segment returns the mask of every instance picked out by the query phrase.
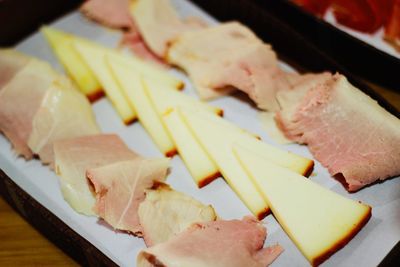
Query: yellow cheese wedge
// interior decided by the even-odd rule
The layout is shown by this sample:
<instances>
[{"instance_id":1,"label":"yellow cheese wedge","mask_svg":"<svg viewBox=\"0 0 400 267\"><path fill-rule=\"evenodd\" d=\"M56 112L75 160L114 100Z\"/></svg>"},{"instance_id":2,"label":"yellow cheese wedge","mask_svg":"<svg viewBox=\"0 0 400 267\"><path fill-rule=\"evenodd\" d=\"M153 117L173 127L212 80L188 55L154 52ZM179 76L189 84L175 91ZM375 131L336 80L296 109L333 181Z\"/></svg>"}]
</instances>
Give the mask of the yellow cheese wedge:
<instances>
[{"instance_id":1,"label":"yellow cheese wedge","mask_svg":"<svg viewBox=\"0 0 400 267\"><path fill-rule=\"evenodd\" d=\"M119 61L120 62L128 65L131 69L135 70L148 78L148 79L153 80L170 87L177 89L183 89L184 85L183 81L175 77L159 67L150 63L145 62L137 58L128 55L124 55L115 51L110 51L109 56L113 57L115 61Z\"/></svg>"},{"instance_id":2,"label":"yellow cheese wedge","mask_svg":"<svg viewBox=\"0 0 400 267\"><path fill-rule=\"evenodd\" d=\"M233 150L241 165L252 179L267 202L278 222L303 254L313 266L320 264L353 238L357 233L367 222L371 215L371 207L346 198L327 189L298 174L276 165L262 155L239 145L234 145Z\"/></svg>"},{"instance_id":3,"label":"yellow cheese wedge","mask_svg":"<svg viewBox=\"0 0 400 267\"><path fill-rule=\"evenodd\" d=\"M129 104L127 100L124 96L122 90L113 76L105 60L106 55L106 51L100 46L94 43L75 39L73 42L73 46L80 55L85 61L94 73L100 82L107 96L126 125L137 119L136 118L136 114L133 108Z\"/></svg>"},{"instance_id":4,"label":"yellow cheese wedge","mask_svg":"<svg viewBox=\"0 0 400 267\"><path fill-rule=\"evenodd\" d=\"M219 171L217 167L204 150L192 134L182 119L176 111L175 107L189 107L206 111L220 115L224 112L219 108L211 106L183 93L175 91L162 84L148 81L146 88L147 92L151 99L159 115L162 119L171 136L180 156L191 174L198 187L201 188L220 176Z\"/></svg>"},{"instance_id":5,"label":"yellow cheese wedge","mask_svg":"<svg viewBox=\"0 0 400 267\"><path fill-rule=\"evenodd\" d=\"M56 29L44 26L41 31L52 48L55 54L65 69L68 74L74 81L82 92L88 97L90 101L94 101L103 95L103 91L99 82L91 70L85 62L72 46L72 42L76 37L72 35Z\"/></svg>"},{"instance_id":6,"label":"yellow cheese wedge","mask_svg":"<svg viewBox=\"0 0 400 267\"><path fill-rule=\"evenodd\" d=\"M178 152L193 178L198 187L201 188L210 183L220 176L218 168L203 148L195 138L178 113L176 109L171 109L170 112L163 115L163 120L172 137Z\"/></svg>"},{"instance_id":7,"label":"yellow cheese wedge","mask_svg":"<svg viewBox=\"0 0 400 267\"><path fill-rule=\"evenodd\" d=\"M313 165L313 161L275 147L260 141L256 136L221 118L210 113L185 109L180 109L180 112L185 121L197 139L213 160L226 180L242 200L255 215L259 217L265 216L269 211L268 206L256 189L249 178L232 153L232 144L237 143L255 150L280 166L290 169L301 174L305 173L309 173Z\"/></svg>"},{"instance_id":8,"label":"yellow cheese wedge","mask_svg":"<svg viewBox=\"0 0 400 267\"><path fill-rule=\"evenodd\" d=\"M230 127L224 127L223 123L219 125L218 120L224 121L217 116L206 112L201 112L180 108L178 111L191 131L208 155L214 162L225 179L230 186L254 215L260 219L269 213L269 208L262 196L232 153L232 143L241 138L256 138L240 129L236 130Z\"/></svg>"},{"instance_id":9,"label":"yellow cheese wedge","mask_svg":"<svg viewBox=\"0 0 400 267\"><path fill-rule=\"evenodd\" d=\"M183 107L188 107L193 109L197 109L211 112L219 115L223 115L223 111L221 108L215 107L204 102L198 100L188 95L178 91L170 90L170 86L168 84L155 81L148 79L147 80L148 87L147 91L154 103L159 113L162 114L169 112L170 109L178 106Z\"/></svg>"},{"instance_id":10,"label":"yellow cheese wedge","mask_svg":"<svg viewBox=\"0 0 400 267\"><path fill-rule=\"evenodd\" d=\"M114 57L107 56L107 63L123 91L130 105L133 107L137 114L139 120L163 154L169 156L173 156L176 152L175 146L159 116L154 108L150 99L146 93L143 76L139 74L122 62L114 60Z\"/></svg>"}]
</instances>

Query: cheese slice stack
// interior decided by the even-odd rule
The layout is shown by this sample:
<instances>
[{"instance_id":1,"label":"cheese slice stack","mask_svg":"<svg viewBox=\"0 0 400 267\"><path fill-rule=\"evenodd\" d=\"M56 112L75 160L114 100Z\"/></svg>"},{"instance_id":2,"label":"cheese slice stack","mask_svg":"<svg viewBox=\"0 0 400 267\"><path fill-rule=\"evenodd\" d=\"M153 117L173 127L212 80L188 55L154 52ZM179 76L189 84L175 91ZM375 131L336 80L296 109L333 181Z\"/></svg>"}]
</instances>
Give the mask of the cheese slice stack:
<instances>
[{"instance_id":1,"label":"cheese slice stack","mask_svg":"<svg viewBox=\"0 0 400 267\"><path fill-rule=\"evenodd\" d=\"M51 46L55 54L58 58L68 74L74 81L77 85L81 92L85 94L91 102L97 99L102 96L103 92L101 86L99 82L91 70L81 57L72 46L73 41L76 37L70 34L48 27L42 27L41 31Z\"/></svg>"},{"instance_id":2,"label":"cheese slice stack","mask_svg":"<svg viewBox=\"0 0 400 267\"><path fill-rule=\"evenodd\" d=\"M99 45L88 42L75 39L73 42L74 47L79 54L89 66L100 82L107 96L116 110L119 115L122 119L125 124L129 124L135 120L137 116L135 111L129 104L116 80L114 78L107 64L105 59L107 52Z\"/></svg>"},{"instance_id":3,"label":"cheese slice stack","mask_svg":"<svg viewBox=\"0 0 400 267\"><path fill-rule=\"evenodd\" d=\"M278 222L308 260L314 266L318 265L328 258L353 238L356 234L367 222L371 215L371 207L346 198L327 189L296 173L275 164L268 158L241 145L235 145L233 150L241 165L246 171L258 188Z\"/></svg>"},{"instance_id":4,"label":"cheese slice stack","mask_svg":"<svg viewBox=\"0 0 400 267\"><path fill-rule=\"evenodd\" d=\"M261 219L269 212L269 208L265 200L251 180L234 155L232 151L232 147L234 143L239 143L247 147L254 147L266 157L277 164L303 173L305 169L308 169L312 161L274 147L260 141L254 135L219 117L209 113L181 108L179 111L186 124L191 130L193 134L216 165L227 182L254 215ZM303 168L298 167L303 165Z\"/></svg>"},{"instance_id":5,"label":"cheese slice stack","mask_svg":"<svg viewBox=\"0 0 400 267\"><path fill-rule=\"evenodd\" d=\"M192 134L178 113L176 107L190 107L194 109L212 113L222 115L223 111L219 108L211 106L183 93L171 90L165 85L160 83L147 80L145 83L147 92L153 103L155 108L162 119L171 136L180 156L191 174L197 185L200 188L211 182L219 176L219 171L217 167Z\"/></svg>"},{"instance_id":6,"label":"cheese slice stack","mask_svg":"<svg viewBox=\"0 0 400 267\"><path fill-rule=\"evenodd\" d=\"M133 70L125 63L114 59L113 57L108 55L107 58L107 62L114 76L118 82L125 95L128 102L138 115L139 120L163 154L167 156L173 156L176 152L176 148L165 127L153 106L150 99L147 94L145 88L143 75L141 75Z\"/></svg>"},{"instance_id":7,"label":"cheese slice stack","mask_svg":"<svg viewBox=\"0 0 400 267\"><path fill-rule=\"evenodd\" d=\"M89 40L48 27L43 27L42 31L53 48L55 53L70 75L75 81L79 87L91 100L95 100L102 95L102 88L120 116L127 125L137 118L135 111L129 104L124 93L113 76L105 60L105 56L111 56L115 59L126 64L127 68L137 72L145 76L169 85L174 88L179 89L183 88L184 84L181 80L169 74L157 66L143 61L132 56L121 53L116 50L105 47Z\"/></svg>"}]
</instances>

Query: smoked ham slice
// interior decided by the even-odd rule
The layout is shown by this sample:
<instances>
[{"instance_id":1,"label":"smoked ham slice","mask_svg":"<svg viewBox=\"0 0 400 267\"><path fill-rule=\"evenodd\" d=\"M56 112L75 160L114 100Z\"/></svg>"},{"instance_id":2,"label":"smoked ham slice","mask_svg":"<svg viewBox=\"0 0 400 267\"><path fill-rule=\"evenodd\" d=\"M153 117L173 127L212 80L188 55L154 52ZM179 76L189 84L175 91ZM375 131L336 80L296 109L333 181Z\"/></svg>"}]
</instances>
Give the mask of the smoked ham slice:
<instances>
[{"instance_id":1,"label":"smoked ham slice","mask_svg":"<svg viewBox=\"0 0 400 267\"><path fill-rule=\"evenodd\" d=\"M194 30L205 27L202 23L181 20L169 0L137 0L132 2L130 9L133 18L146 44L158 57L163 58L165 57L169 43L179 35L180 33Z\"/></svg>"},{"instance_id":2,"label":"smoked ham slice","mask_svg":"<svg viewBox=\"0 0 400 267\"><path fill-rule=\"evenodd\" d=\"M102 24L114 28L119 28L128 29L133 27L133 22L129 13L129 6L130 0L86 0L80 8L81 12L89 18Z\"/></svg>"},{"instance_id":3,"label":"smoked ham slice","mask_svg":"<svg viewBox=\"0 0 400 267\"><path fill-rule=\"evenodd\" d=\"M60 177L61 190L65 200L69 203L72 208L78 212L88 215L95 215L93 209L95 202L95 198L94 193L90 190L89 183L86 178L86 170L110 164L121 161L135 159L139 156L128 148L118 136L114 134L100 134L55 141L53 146L55 161L55 168L56 172Z\"/></svg>"},{"instance_id":4,"label":"smoked ham slice","mask_svg":"<svg viewBox=\"0 0 400 267\"><path fill-rule=\"evenodd\" d=\"M266 230L264 226L254 218L250 217L246 217L242 220L235 220L227 221L221 220L195 224L183 232L164 243L148 248L139 253L137 260L137 267L152 266L161 266L176 267L181 266L204 267L244 267L264 267L270 265L279 255L283 250L279 245L263 248L264 241L266 237Z\"/></svg>"},{"instance_id":5,"label":"smoked ham slice","mask_svg":"<svg viewBox=\"0 0 400 267\"><path fill-rule=\"evenodd\" d=\"M344 76L337 74L322 84L317 85L308 91L292 115L290 120L285 122L283 128L286 136L300 143L307 144L315 158L328 168L331 175L344 178L348 191L355 191L376 181L399 175L400 171L400 120L385 110L374 100L350 84Z\"/></svg>"},{"instance_id":6,"label":"smoked ham slice","mask_svg":"<svg viewBox=\"0 0 400 267\"><path fill-rule=\"evenodd\" d=\"M51 85L59 76L51 67L49 64L32 58L25 65L0 91L0 131L9 139L18 155L22 155L26 159L32 159L33 153L27 144L29 136L32 130L32 122L35 115L38 110L47 91Z\"/></svg>"},{"instance_id":7,"label":"smoked ham slice","mask_svg":"<svg viewBox=\"0 0 400 267\"><path fill-rule=\"evenodd\" d=\"M279 128L283 130L286 135L286 137L294 141L296 140L296 136L289 136L290 131L285 131L285 127L289 127L287 126L290 125L293 115L296 111L297 107L300 105L301 101L310 89L318 85L323 83L332 78L331 74L327 72L326 73L297 75L295 74L288 76L291 86L285 90L278 91L275 97L279 104L280 108L275 115L275 120Z\"/></svg>"},{"instance_id":8,"label":"smoked ham slice","mask_svg":"<svg viewBox=\"0 0 400 267\"><path fill-rule=\"evenodd\" d=\"M127 231L139 236L142 236L142 229L139 222L138 211L139 204L145 199L145 189L151 188L155 181L161 182L165 180L169 164L169 159L165 158L155 159L147 159L139 157L132 160L118 162L100 167L88 169L87 173L87 177L93 185L96 196L96 203L94 207L95 212L115 229Z\"/></svg>"},{"instance_id":9,"label":"smoked ham slice","mask_svg":"<svg viewBox=\"0 0 400 267\"><path fill-rule=\"evenodd\" d=\"M41 106L33 118L32 127L32 131L28 140L28 144L31 150L40 157L42 163L52 165L54 160L53 149L53 142L57 140L87 135L91 135L101 133L97 124L90 104L86 97L78 91L67 78L61 77L53 83L48 90L42 102Z\"/></svg>"},{"instance_id":10,"label":"smoked ham slice","mask_svg":"<svg viewBox=\"0 0 400 267\"><path fill-rule=\"evenodd\" d=\"M31 58L13 49L0 49L0 90L13 78L15 74L25 66Z\"/></svg>"},{"instance_id":11,"label":"smoked ham slice","mask_svg":"<svg viewBox=\"0 0 400 267\"><path fill-rule=\"evenodd\" d=\"M265 44L248 28L238 22L229 22L200 30L183 33L174 41L168 51L167 61L172 64L179 66L186 71L197 89L199 96L203 99L211 99L223 95L230 91L232 86L247 93L262 109L276 109L277 105L274 96L277 87L285 87L285 78L284 73L278 68L276 55L269 45Z\"/></svg>"},{"instance_id":12,"label":"smoked ham slice","mask_svg":"<svg viewBox=\"0 0 400 267\"><path fill-rule=\"evenodd\" d=\"M158 65L163 67L167 67L167 64L159 57L150 50L144 41L142 37L136 27L135 27L133 28L132 28L128 31L124 33L121 43L122 46L126 46L127 47L138 57L146 61L152 62L158 64Z\"/></svg>"},{"instance_id":13,"label":"smoked ham slice","mask_svg":"<svg viewBox=\"0 0 400 267\"><path fill-rule=\"evenodd\" d=\"M105 26L127 30L123 35L121 44L128 47L137 56L145 60L157 63L163 66L165 63L155 54L148 48L141 35L129 11L130 0L88 0L84 3L83 3L80 9L83 14L89 18Z\"/></svg>"},{"instance_id":14,"label":"smoked ham slice","mask_svg":"<svg viewBox=\"0 0 400 267\"><path fill-rule=\"evenodd\" d=\"M162 243L174 236L185 230L194 223L199 223L216 220L217 216L214 209L211 205L205 205L189 196L183 193L174 190L165 184L160 184L155 189L146 190L146 197L139 207L139 217L143 230L143 235L145 242L148 247Z\"/></svg>"}]
</instances>

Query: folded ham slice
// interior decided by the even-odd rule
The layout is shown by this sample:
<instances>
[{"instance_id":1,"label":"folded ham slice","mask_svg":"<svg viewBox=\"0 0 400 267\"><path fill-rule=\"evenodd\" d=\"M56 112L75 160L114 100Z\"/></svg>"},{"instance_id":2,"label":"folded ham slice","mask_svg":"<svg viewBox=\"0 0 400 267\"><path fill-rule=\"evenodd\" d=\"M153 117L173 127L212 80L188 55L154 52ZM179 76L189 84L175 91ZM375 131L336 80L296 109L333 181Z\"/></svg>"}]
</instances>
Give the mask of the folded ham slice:
<instances>
[{"instance_id":1,"label":"folded ham slice","mask_svg":"<svg viewBox=\"0 0 400 267\"><path fill-rule=\"evenodd\" d=\"M50 87L54 80L58 79L59 75L53 70L49 64L35 59L30 59L21 70L16 73L12 79L0 90L0 129L10 141L18 155L22 155L25 159L31 159L33 154L27 144L29 136L32 130L32 122L35 115L38 110L47 91Z\"/></svg>"},{"instance_id":2,"label":"folded ham slice","mask_svg":"<svg viewBox=\"0 0 400 267\"><path fill-rule=\"evenodd\" d=\"M43 163L52 165L54 160L53 149L53 142L57 140L87 135L92 135L101 133L95 119L90 103L84 95L80 93L66 77L61 77L53 83L47 91L40 108L36 113L32 123L32 131L29 137L28 145L33 152L38 155Z\"/></svg>"},{"instance_id":3,"label":"folded ham slice","mask_svg":"<svg viewBox=\"0 0 400 267\"><path fill-rule=\"evenodd\" d=\"M276 55L269 45L260 43L241 47L233 57L232 53L232 60L227 68L221 73L222 75L216 78L211 84L211 88L219 88L228 86L232 86L246 93L257 105L260 109L272 111L278 110L279 106L276 100L275 96L277 92L283 89L289 88L290 84L286 73L279 68Z\"/></svg>"},{"instance_id":4,"label":"folded ham slice","mask_svg":"<svg viewBox=\"0 0 400 267\"><path fill-rule=\"evenodd\" d=\"M308 91L291 116L289 123L284 123L283 129L288 137L298 142L307 144L314 157L326 167L332 175L344 178L349 191L355 191L378 180L383 180L400 174L400 120L385 110L374 100L350 84L344 76L337 74L331 78Z\"/></svg>"},{"instance_id":5,"label":"folded ham slice","mask_svg":"<svg viewBox=\"0 0 400 267\"><path fill-rule=\"evenodd\" d=\"M31 58L13 49L0 49L0 90L13 78L16 73L20 70L28 63Z\"/></svg>"},{"instance_id":6,"label":"folded ham slice","mask_svg":"<svg viewBox=\"0 0 400 267\"><path fill-rule=\"evenodd\" d=\"M235 87L247 93L261 108L268 109L275 109L277 106L274 99L275 88L280 86L281 81L285 82L285 77L283 72L278 68L276 55L269 45L265 44L248 28L237 22L230 22L199 30L181 34L172 44L168 52L167 61L184 69L188 74L195 86L201 98L206 99L214 98L227 93L228 90L220 90L223 88L228 88Z\"/></svg>"},{"instance_id":7,"label":"folded ham slice","mask_svg":"<svg viewBox=\"0 0 400 267\"><path fill-rule=\"evenodd\" d=\"M286 137L296 142L296 136L290 136L290 131L286 131L285 128L290 126L291 120L302 100L309 90L310 90L316 86L324 83L328 80L332 78L332 74L325 72L324 73L314 74L313 73L301 75L292 74L287 76L290 84L289 88L285 90L281 90L276 93L276 99L279 105L280 109L276 112L275 116L275 120L279 128L285 133Z\"/></svg>"},{"instance_id":8,"label":"folded ham slice","mask_svg":"<svg viewBox=\"0 0 400 267\"><path fill-rule=\"evenodd\" d=\"M128 47L135 55L143 59L160 64L162 66L165 64L160 57L159 57L150 50L144 41L129 11L130 0L88 0L83 3L80 9L83 14L89 18L107 27L123 29L125 30L121 43L121 45Z\"/></svg>"},{"instance_id":9,"label":"folded ham slice","mask_svg":"<svg viewBox=\"0 0 400 267\"><path fill-rule=\"evenodd\" d=\"M144 60L155 63L163 67L167 67L168 65L164 62L162 58L159 57L151 51L148 47L137 29L138 28L131 28L129 31L125 32L121 41L121 45L129 48L133 53L136 56Z\"/></svg>"},{"instance_id":10,"label":"folded ham slice","mask_svg":"<svg viewBox=\"0 0 400 267\"><path fill-rule=\"evenodd\" d=\"M266 230L264 226L254 218L250 217L246 217L242 220L237 220L225 221L221 220L195 224L185 231L164 243L148 248L139 253L137 260L137 267L152 266L161 266L176 267L180 266L205 267L244 267L264 267L270 265L279 255L283 250L279 245L263 248L264 241L266 237Z\"/></svg>"},{"instance_id":11,"label":"folded ham slice","mask_svg":"<svg viewBox=\"0 0 400 267\"><path fill-rule=\"evenodd\" d=\"M130 0L88 0L83 3L80 9L82 13L91 19L100 23L106 26L114 28L119 28L128 29L133 27L133 22L129 13L129 6Z\"/></svg>"},{"instance_id":12,"label":"folded ham slice","mask_svg":"<svg viewBox=\"0 0 400 267\"><path fill-rule=\"evenodd\" d=\"M143 230L143 235L145 242L148 247L162 243L174 236L185 230L194 223L199 223L216 220L217 216L214 209L211 205L205 205L189 196L183 193L174 190L165 184L160 184L157 188L148 190L146 190L146 197L139 207L139 217Z\"/></svg>"},{"instance_id":13,"label":"folded ham slice","mask_svg":"<svg viewBox=\"0 0 400 267\"><path fill-rule=\"evenodd\" d=\"M95 197L90 188L90 184L86 178L86 170L121 161L135 159L139 156L128 148L118 136L113 134L100 134L55 141L53 146L54 152L56 173L60 176L61 190L65 199L75 211L88 215L97 215L93 210L95 203Z\"/></svg>"},{"instance_id":14,"label":"folded ham slice","mask_svg":"<svg viewBox=\"0 0 400 267\"><path fill-rule=\"evenodd\" d=\"M171 4L169 0L137 0L132 2L130 10L131 10L131 14L141 34L147 45L155 54L161 58L165 57L167 50L168 44L182 32L195 30L204 27L204 24L191 21L186 21L181 20Z\"/></svg>"},{"instance_id":15,"label":"folded ham slice","mask_svg":"<svg viewBox=\"0 0 400 267\"><path fill-rule=\"evenodd\" d=\"M145 190L151 188L155 181L161 182L165 180L169 166L169 159L165 158L155 159L147 159L139 157L132 160L118 162L100 167L88 169L87 173L87 177L93 185L96 196L95 212L115 229L128 231L138 236L142 236L142 229L139 222L138 211L139 204L145 199Z\"/></svg>"}]
</instances>

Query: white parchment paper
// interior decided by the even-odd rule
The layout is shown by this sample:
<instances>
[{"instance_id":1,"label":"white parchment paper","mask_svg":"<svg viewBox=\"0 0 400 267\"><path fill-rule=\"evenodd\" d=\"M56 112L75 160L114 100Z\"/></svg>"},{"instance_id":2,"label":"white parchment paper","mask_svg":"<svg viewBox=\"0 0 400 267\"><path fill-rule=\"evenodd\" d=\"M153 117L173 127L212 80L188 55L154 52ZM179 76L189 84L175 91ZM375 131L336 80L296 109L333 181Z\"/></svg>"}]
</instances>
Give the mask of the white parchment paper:
<instances>
[{"instance_id":1,"label":"white parchment paper","mask_svg":"<svg viewBox=\"0 0 400 267\"><path fill-rule=\"evenodd\" d=\"M27 161L16 157L5 137L0 134L0 167L21 187L78 233L89 241L120 266L135 266L136 256L145 246L142 240L125 233L116 232L102 222L93 217L87 217L74 212L64 200L59 188L58 177L37 160ZM373 214L371 220L349 244L326 261L322 266L376 266L390 250L400 238L400 179L392 179L365 189L351 195L316 162L315 170L310 179L347 197L363 201L373 206ZM179 157L177 155L172 161L172 171L167 180L176 190L182 191L205 203L213 205L220 217L227 219L239 218L251 214L225 182L221 178L202 189L198 189ZM153 157L162 156L139 123L128 126L124 126L106 98L93 104L97 120L105 133L117 133L131 148L145 156ZM258 118L256 109L248 102L237 96L228 96L211 102L224 109L225 118L261 136L264 141L310 158L311 155L306 147L294 144L288 145L277 145L264 132ZM116 47L120 37L120 33L100 27L84 18L76 11L52 23L54 27L83 36L110 47ZM279 243L285 248L284 253L274 262L273 266L308 266L309 264L271 215L264 219L268 232L266 246ZM24 52L50 62L58 71L64 71L40 33L36 33L17 45L17 49ZM217 22L192 4L184 0L172 1L183 16L197 15L212 23ZM195 95L186 76L175 70L171 71L186 81L185 93Z\"/></svg>"}]
</instances>

